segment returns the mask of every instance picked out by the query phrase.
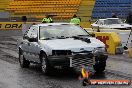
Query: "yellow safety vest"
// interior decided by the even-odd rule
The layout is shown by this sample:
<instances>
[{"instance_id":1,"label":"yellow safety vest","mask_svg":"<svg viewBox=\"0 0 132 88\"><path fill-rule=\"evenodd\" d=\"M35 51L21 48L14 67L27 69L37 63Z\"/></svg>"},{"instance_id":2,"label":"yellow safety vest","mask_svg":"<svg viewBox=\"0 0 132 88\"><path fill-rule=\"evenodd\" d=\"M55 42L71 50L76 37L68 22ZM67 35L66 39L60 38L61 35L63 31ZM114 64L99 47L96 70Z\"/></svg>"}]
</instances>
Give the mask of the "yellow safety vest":
<instances>
[{"instance_id":1,"label":"yellow safety vest","mask_svg":"<svg viewBox=\"0 0 132 88\"><path fill-rule=\"evenodd\" d=\"M79 25L80 23L80 19L78 18L72 18L70 22L71 23Z\"/></svg>"},{"instance_id":2,"label":"yellow safety vest","mask_svg":"<svg viewBox=\"0 0 132 88\"><path fill-rule=\"evenodd\" d=\"M52 19L50 18L44 18L42 21L43 24L44 22L47 23L51 23L52 21Z\"/></svg>"}]
</instances>

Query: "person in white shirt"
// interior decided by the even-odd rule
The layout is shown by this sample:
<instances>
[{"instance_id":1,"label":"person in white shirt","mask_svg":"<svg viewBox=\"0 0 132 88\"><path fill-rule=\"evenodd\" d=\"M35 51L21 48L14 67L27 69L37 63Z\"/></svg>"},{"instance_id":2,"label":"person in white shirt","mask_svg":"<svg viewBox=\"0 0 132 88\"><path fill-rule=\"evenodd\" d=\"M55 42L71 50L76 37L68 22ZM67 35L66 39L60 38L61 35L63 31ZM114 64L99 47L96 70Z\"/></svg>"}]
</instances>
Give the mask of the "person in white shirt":
<instances>
[{"instance_id":1,"label":"person in white shirt","mask_svg":"<svg viewBox=\"0 0 132 88\"><path fill-rule=\"evenodd\" d=\"M23 20L22 29L22 36L24 36L25 32L30 28L31 24L27 24L26 21L27 23L27 17L26 16L22 16L22 22Z\"/></svg>"}]
</instances>

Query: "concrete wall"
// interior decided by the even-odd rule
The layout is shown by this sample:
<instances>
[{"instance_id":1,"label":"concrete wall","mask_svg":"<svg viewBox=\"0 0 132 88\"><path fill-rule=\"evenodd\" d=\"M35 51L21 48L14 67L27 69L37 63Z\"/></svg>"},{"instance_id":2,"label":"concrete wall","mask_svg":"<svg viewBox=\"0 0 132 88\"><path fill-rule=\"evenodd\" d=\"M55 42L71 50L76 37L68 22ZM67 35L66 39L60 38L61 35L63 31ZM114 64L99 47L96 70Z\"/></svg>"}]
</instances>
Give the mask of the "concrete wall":
<instances>
[{"instance_id":1,"label":"concrete wall","mask_svg":"<svg viewBox=\"0 0 132 88\"><path fill-rule=\"evenodd\" d=\"M0 18L9 18L10 17L9 12L0 12Z\"/></svg>"}]
</instances>

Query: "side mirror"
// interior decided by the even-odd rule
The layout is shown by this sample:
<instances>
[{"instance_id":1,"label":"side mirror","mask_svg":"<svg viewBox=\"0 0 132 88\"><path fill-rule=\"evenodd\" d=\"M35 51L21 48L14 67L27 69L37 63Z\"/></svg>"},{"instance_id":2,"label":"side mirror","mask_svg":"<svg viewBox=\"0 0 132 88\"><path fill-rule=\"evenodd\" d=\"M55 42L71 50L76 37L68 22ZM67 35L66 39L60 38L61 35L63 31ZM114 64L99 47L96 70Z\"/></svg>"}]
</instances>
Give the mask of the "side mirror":
<instances>
[{"instance_id":1,"label":"side mirror","mask_svg":"<svg viewBox=\"0 0 132 88\"><path fill-rule=\"evenodd\" d=\"M31 42L38 42L37 38L29 38L28 41Z\"/></svg>"}]
</instances>

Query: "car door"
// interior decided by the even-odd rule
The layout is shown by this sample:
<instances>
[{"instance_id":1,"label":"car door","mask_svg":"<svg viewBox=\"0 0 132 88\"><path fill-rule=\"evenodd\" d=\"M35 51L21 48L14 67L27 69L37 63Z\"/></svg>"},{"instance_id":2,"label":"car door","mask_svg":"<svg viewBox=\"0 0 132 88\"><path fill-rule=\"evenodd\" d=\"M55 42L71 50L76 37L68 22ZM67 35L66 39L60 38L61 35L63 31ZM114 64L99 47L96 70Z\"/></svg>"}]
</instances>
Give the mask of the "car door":
<instances>
[{"instance_id":1,"label":"car door","mask_svg":"<svg viewBox=\"0 0 132 88\"><path fill-rule=\"evenodd\" d=\"M40 62L39 55L40 49L40 45L38 43L38 27L36 26L32 26L30 30L31 30L30 38L33 38L37 41L29 41L28 43L28 47L30 51L29 50L30 54L30 60L34 62L38 62L39 63Z\"/></svg>"},{"instance_id":2,"label":"car door","mask_svg":"<svg viewBox=\"0 0 132 88\"><path fill-rule=\"evenodd\" d=\"M25 33L23 37L23 40L21 44L22 44L22 48L24 57L28 60L30 59L29 46L28 48L29 41L28 40L30 36L31 33L30 28L25 32Z\"/></svg>"}]
</instances>

